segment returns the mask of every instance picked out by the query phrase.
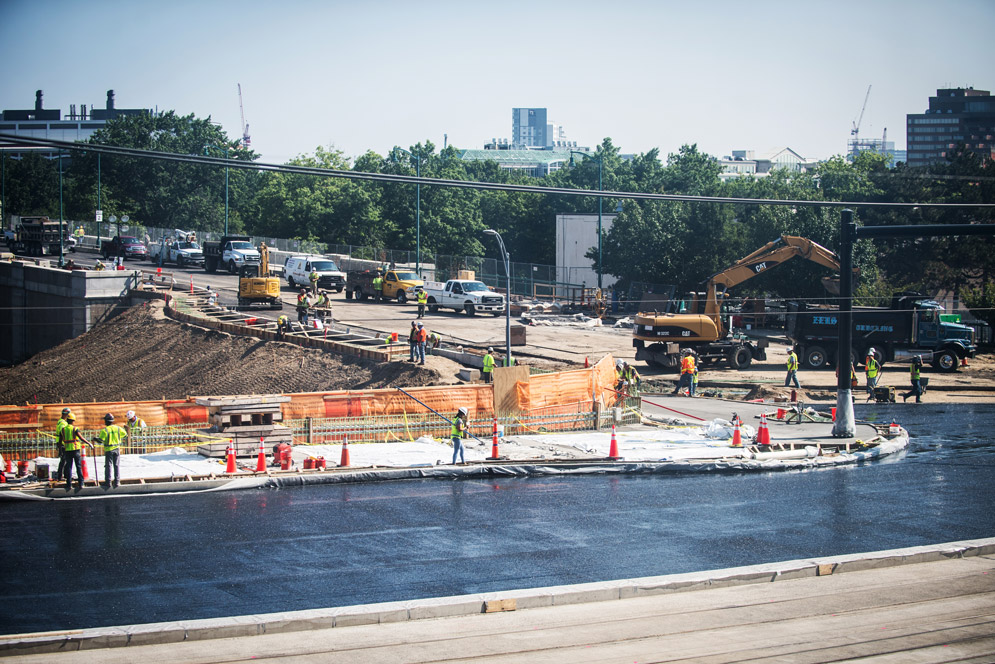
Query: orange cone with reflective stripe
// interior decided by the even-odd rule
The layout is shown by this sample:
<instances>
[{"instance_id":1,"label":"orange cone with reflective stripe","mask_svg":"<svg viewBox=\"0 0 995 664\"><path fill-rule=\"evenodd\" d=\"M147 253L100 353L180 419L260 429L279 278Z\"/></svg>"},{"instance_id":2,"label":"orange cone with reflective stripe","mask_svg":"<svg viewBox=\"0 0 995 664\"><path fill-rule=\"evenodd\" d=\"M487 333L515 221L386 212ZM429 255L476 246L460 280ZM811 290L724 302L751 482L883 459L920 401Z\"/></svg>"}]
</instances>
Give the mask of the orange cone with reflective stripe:
<instances>
[{"instance_id":1,"label":"orange cone with reflective stripe","mask_svg":"<svg viewBox=\"0 0 995 664\"><path fill-rule=\"evenodd\" d=\"M741 446L742 442L740 424L738 417L734 420L734 428L733 433L732 446Z\"/></svg>"},{"instance_id":2,"label":"orange cone with reflective stripe","mask_svg":"<svg viewBox=\"0 0 995 664\"><path fill-rule=\"evenodd\" d=\"M266 472L266 458L264 448L264 437L260 436L259 448L257 460L257 465L256 472Z\"/></svg>"},{"instance_id":3,"label":"orange cone with reflective stripe","mask_svg":"<svg viewBox=\"0 0 995 664\"><path fill-rule=\"evenodd\" d=\"M616 428L613 422L612 428L612 432L610 446L609 457L608 455L609 460L617 460L621 458L619 455L618 448L616 433Z\"/></svg>"},{"instance_id":4,"label":"orange cone with reflective stripe","mask_svg":"<svg viewBox=\"0 0 995 664\"><path fill-rule=\"evenodd\" d=\"M761 414L760 427L758 433L758 444L763 445L770 445L770 438L768 425L765 414Z\"/></svg>"},{"instance_id":5,"label":"orange cone with reflective stripe","mask_svg":"<svg viewBox=\"0 0 995 664\"><path fill-rule=\"evenodd\" d=\"M82 469L82 480L88 480L89 478L88 470L85 451L84 447L80 446L81 459Z\"/></svg>"},{"instance_id":6,"label":"orange cone with reflective stripe","mask_svg":"<svg viewBox=\"0 0 995 664\"><path fill-rule=\"evenodd\" d=\"M496 415L495 413L493 420L492 449L491 457L488 457L488 460L499 460L498 437L498 427L497 422Z\"/></svg>"},{"instance_id":7,"label":"orange cone with reflective stripe","mask_svg":"<svg viewBox=\"0 0 995 664\"><path fill-rule=\"evenodd\" d=\"M232 440L229 440L229 444L227 450L227 458L226 473L235 473L236 471L235 452L233 442Z\"/></svg>"},{"instance_id":8,"label":"orange cone with reflective stripe","mask_svg":"<svg viewBox=\"0 0 995 664\"><path fill-rule=\"evenodd\" d=\"M349 437L345 436L343 442L339 466L342 467L350 467L350 456L348 448L348 438Z\"/></svg>"}]
</instances>

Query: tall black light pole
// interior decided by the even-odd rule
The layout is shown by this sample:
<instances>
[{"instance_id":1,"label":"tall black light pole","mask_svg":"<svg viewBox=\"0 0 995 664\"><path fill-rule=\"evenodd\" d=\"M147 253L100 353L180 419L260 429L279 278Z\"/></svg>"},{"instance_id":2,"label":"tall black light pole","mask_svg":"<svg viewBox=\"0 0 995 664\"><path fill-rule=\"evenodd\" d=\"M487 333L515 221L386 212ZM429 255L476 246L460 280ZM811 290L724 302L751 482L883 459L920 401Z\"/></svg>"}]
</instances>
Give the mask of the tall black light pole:
<instances>
[{"instance_id":1,"label":"tall black light pole","mask_svg":"<svg viewBox=\"0 0 995 664\"><path fill-rule=\"evenodd\" d=\"M60 227L60 252L58 264L60 268L64 267L64 222L63 215L64 211L63 200L63 156L60 150L58 154L59 166L59 187L60 209L59 219Z\"/></svg>"},{"instance_id":2,"label":"tall black light pole","mask_svg":"<svg viewBox=\"0 0 995 664\"><path fill-rule=\"evenodd\" d=\"M510 323L511 319L510 310L511 297L510 274L510 257L506 249L501 236L498 232L492 229L486 229L483 233L496 237L503 257L506 274L506 355L505 366L511 366L512 360L510 334Z\"/></svg>"}]
</instances>

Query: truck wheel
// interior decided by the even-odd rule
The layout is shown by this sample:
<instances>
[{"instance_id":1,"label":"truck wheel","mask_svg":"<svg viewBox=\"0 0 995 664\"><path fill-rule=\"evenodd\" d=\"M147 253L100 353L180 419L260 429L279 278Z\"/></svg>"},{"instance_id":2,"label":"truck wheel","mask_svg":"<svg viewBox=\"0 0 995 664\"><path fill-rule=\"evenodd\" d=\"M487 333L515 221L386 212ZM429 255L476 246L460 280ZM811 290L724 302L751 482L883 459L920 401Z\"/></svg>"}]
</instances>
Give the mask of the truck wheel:
<instances>
[{"instance_id":1,"label":"truck wheel","mask_svg":"<svg viewBox=\"0 0 995 664\"><path fill-rule=\"evenodd\" d=\"M938 370L947 373L956 372L958 365L958 358L955 352L950 350L942 350L934 355L932 363L933 367Z\"/></svg>"},{"instance_id":2,"label":"truck wheel","mask_svg":"<svg viewBox=\"0 0 995 664\"><path fill-rule=\"evenodd\" d=\"M236 265L233 259L230 259L228 263L228 269L229 273L233 274L237 271Z\"/></svg>"},{"instance_id":3,"label":"truck wheel","mask_svg":"<svg viewBox=\"0 0 995 664\"><path fill-rule=\"evenodd\" d=\"M475 306L471 303L465 303L464 310L468 316L475 316Z\"/></svg>"},{"instance_id":4,"label":"truck wheel","mask_svg":"<svg viewBox=\"0 0 995 664\"><path fill-rule=\"evenodd\" d=\"M729 351L727 358L730 367L736 370L743 370L749 367L752 362L752 354L749 348L742 346L738 346Z\"/></svg>"},{"instance_id":5,"label":"truck wheel","mask_svg":"<svg viewBox=\"0 0 995 664\"><path fill-rule=\"evenodd\" d=\"M814 369L820 369L826 367L828 363L828 357L825 350L820 346L812 346L805 350L804 356L805 362L808 367Z\"/></svg>"},{"instance_id":6,"label":"truck wheel","mask_svg":"<svg viewBox=\"0 0 995 664\"><path fill-rule=\"evenodd\" d=\"M396 299L399 304L405 304L407 301L407 297L405 292L403 289L399 289L396 295Z\"/></svg>"},{"instance_id":7,"label":"truck wheel","mask_svg":"<svg viewBox=\"0 0 995 664\"><path fill-rule=\"evenodd\" d=\"M217 257L205 258L205 271L212 274L216 272L218 261Z\"/></svg>"},{"instance_id":8,"label":"truck wheel","mask_svg":"<svg viewBox=\"0 0 995 664\"><path fill-rule=\"evenodd\" d=\"M185 263L185 259L184 259L183 255L178 255L176 259L176 263L177 267L181 268L184 267Z\"/></svg>"},{"instance_id":9,"label":"truck wheel","mask_svg":"<svg viewBox=\"0 0 995 664\"><path fill-rule=\"evenodd\" d=\"M345 287L340 287L335 290L336 293L342 293L344 288Z\"/></svg>"},{"instance_id":10,"label":"truck wheel","mask_svg":"<svg viewBox=\"0 0 995 664\"><path fill-rule=\"evenodd\" d=\"M358 301L362 301L366 299L366 297L361 288L357 286L353 291L353 295L354 299Z\"/></svg>"},{"instance_id":11,"label":"truck wheel","mask_svg":"<svg viewBox=\"0 0 995 664\"><path fill-rule=\"evenodd\" d=\"M351 300L352 298L352 291L346 289L344 295L345 299L347 300ZM341 292L340 288L337 292Z\"/></svg>"},{"instance_id":12,"label":"truck wheel","mask_svg":"<svg viewBox=\"0 0 995 664\"><path fill-rule=\"evenodd\" d=\"M293 289L297 287L295 281L292 276L288 276L288 282L289 286Z\"/></svg>"},{"instance_id":13,"label":"truck wheel","mask_svg":"<svg viewBox=\"0 0 995 664\"><path fill-rule=\"evenodd\" d=\"M440 306L435 302L434 298L430 298L428 302L428 308L429 312L434 313L438 313Z\"/></svg>"}]
</instances>

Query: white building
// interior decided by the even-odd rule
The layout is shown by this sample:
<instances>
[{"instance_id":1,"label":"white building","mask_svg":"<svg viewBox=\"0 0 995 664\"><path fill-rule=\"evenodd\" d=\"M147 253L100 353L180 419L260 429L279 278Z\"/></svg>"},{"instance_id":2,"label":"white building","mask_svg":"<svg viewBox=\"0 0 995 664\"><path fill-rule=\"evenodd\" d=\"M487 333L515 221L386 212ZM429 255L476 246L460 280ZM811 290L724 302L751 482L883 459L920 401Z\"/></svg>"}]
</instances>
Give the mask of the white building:
<instances>
[{"instance_id":1,"label":"white building","mask_svg":"<svg viewBox=\"0 0 995 664\"><path fill-rule=\"evenodd\" d=\"M818 165L818 160L804 158L792 149L786 147L770 151L758 157L753 150L734 150L731 155L718 160L723 169L719 176L722 181L738 177L746 176L763 177L776 169L785 169L791 172L804 172Z\"/></svg>"},{"instance_id":2,"label":"white building","mask_svg":"<svg viewBox=\"0 0 995 664\"><path fill-rule=\"evenodd\" d=\"M597 261L584 256L590 249L598 247L598 214L561 214L556 216L556 264L558 280L575 285L583 285L589 288L597 287L598 277L596 270ZM602 236L606 237L611 226L617 215L613 213L602 213ZM606 288L614 284L616 280L613 276L606 274L602 276L602 287ZM566 296L566 289L561 289L557 295Z\"/></svg>"}]
</instances>

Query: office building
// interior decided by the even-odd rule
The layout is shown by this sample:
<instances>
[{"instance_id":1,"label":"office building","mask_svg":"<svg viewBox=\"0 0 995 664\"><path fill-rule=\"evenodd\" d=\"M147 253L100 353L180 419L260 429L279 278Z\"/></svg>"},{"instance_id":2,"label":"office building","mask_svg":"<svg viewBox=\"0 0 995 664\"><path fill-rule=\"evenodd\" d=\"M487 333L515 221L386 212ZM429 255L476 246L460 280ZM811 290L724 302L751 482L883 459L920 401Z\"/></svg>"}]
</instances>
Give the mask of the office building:
<instances>
[{"instance_id":1,"label":"office building","mask_svg":"<svg viewBox=\"0 0 995 664\"><path fill-rule=\"evenodd\" d=\"M935 97L930 97L925 114L907 114L907 165L912 166L922 166L944 160L962 145L985 160L995 158L995 100L987 90L978 90L970 88L938 89Z\"/></svg>"},{"instance_id":2,"label":"office building","mask_svg":"<svg viewBox=\"0 0 995 664\"><path fill-rule=\"evenodd\" d=\"M547 145L547 108L512 108L513 117L512 142L513 149L544 149Z\"/></svg>"}]
</instances>

